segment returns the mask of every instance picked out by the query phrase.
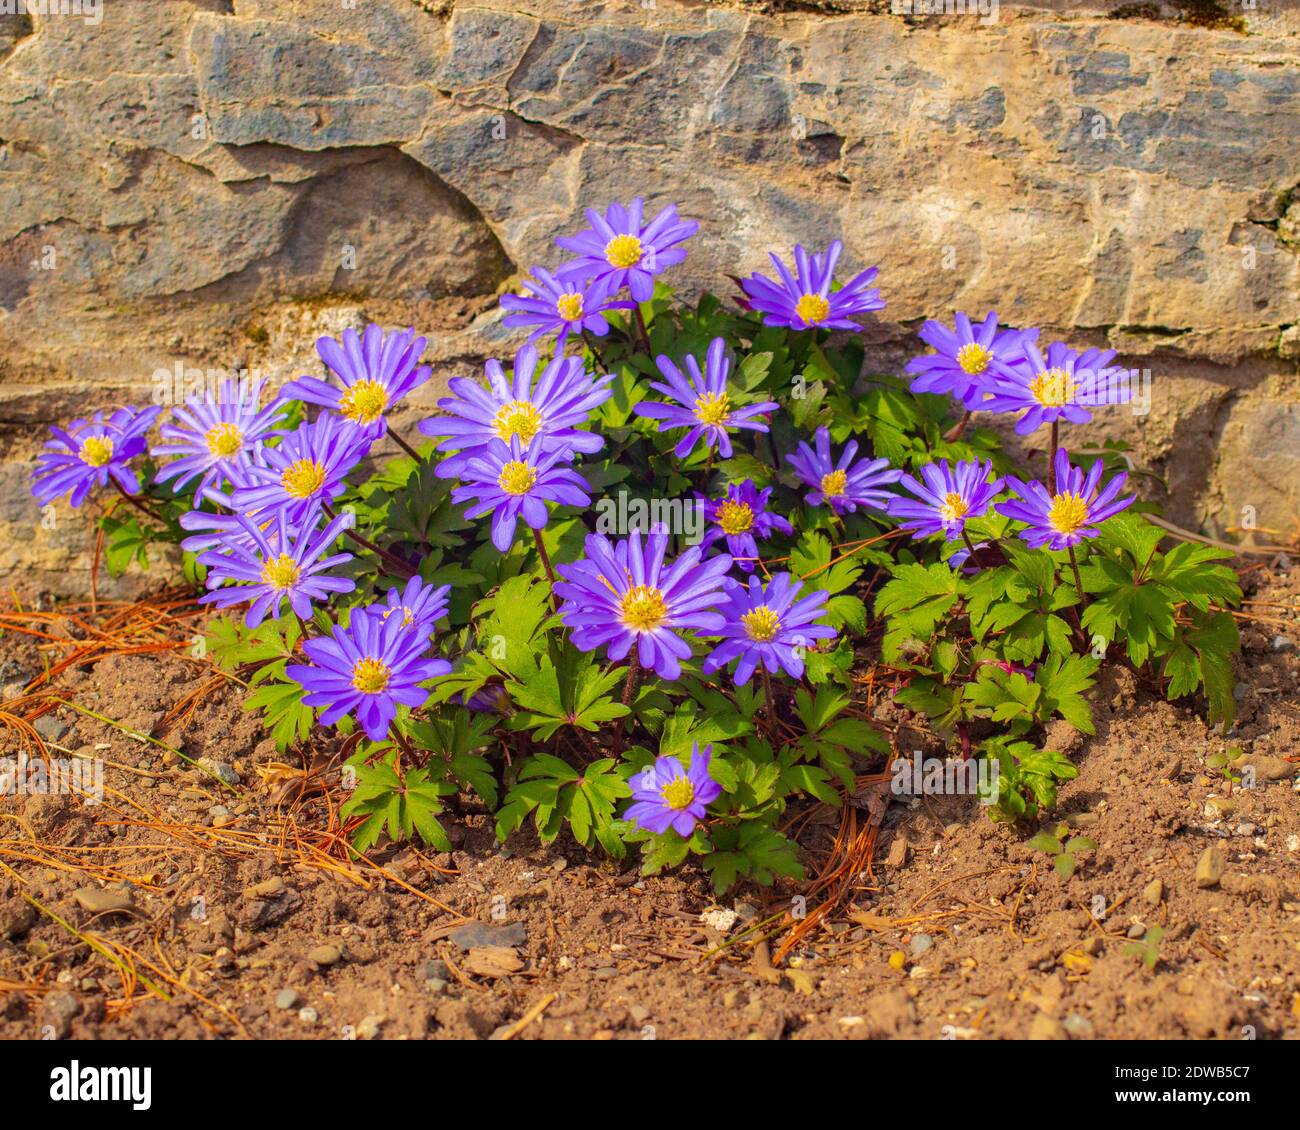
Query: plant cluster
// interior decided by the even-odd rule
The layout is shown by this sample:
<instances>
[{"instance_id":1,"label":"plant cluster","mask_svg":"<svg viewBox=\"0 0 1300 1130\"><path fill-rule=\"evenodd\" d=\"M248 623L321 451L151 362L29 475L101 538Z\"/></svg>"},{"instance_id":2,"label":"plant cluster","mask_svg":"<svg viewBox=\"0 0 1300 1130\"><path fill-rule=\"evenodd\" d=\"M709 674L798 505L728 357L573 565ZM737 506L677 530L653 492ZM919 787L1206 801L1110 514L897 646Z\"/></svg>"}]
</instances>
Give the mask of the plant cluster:
<instances>
[{"instance_id":1,"label":"plant cluster","mask_svg":"<svg viewBox=\"0 0 1300 1130\"><path fill-rule=\"evenodd\" d=\"M489 360L483 380L454 377L416 448L388 425L394 406L430 378L422 338L373 326L316 343L325 374L291 381L264 407L258 384L234 381L175 410L146 451L159 408L123 408L55 429L33 477L40 502L112 486L120 496L100 518L109 569L119 573L156 538L177 537L203 601L225 611L209 626L209 654L241 677L281 748L312 739L314 726L337 727L358 784L343 809L358 847L415 836L445 849L444 810L470 792L493 812L502 839L530 820L545 843L562 833L619 858L635 847L650 872L699 856L717 888L803 874L786 811L805 797L838 806L892 750L852 692L878 641L883 676L950 750L998 763L994 816L1013 820L1049 807L1072 765L1040 742L1055 717L1090 733L1089 692L1104 661L1123 662L1176 698L1204 690L1212 719L1230 718L1236 580L1215 549L1183 544L1161 553L1162 532L1137 514L1114 446L1076 464L1059 433L1131 395L1131 374L1112 365L1114 353L1038 344L1038 333L956 315L953 329L930 320L919 333L933 351L910 362L906 378L864 376L860 316L883 308L874 268L837 281L840 243L741 280L735 301L677 302L661 275L682 260L698 227L670 207L647 219L640 200L587 213L588 229L556 242L573 257L553 271L540 267L502 304L505 324L531 332L508 366ZM972 425L974 410L1014 414L1017 433L1049 432L1043 478L1017 477L994 432ZM405 454L375 463L375 444L388 436Z\"/></svg>"}]
</instances>

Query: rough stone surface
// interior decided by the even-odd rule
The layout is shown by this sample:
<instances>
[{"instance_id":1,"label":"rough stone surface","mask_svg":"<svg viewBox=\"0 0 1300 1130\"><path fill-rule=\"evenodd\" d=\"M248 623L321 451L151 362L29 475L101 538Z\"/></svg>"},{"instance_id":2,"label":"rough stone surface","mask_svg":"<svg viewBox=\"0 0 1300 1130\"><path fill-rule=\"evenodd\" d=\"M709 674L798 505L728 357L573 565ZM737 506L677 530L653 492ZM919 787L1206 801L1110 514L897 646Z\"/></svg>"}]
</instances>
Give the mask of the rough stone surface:
<instances>
[{"instance_id":1,"label":"rough stone surface","mask_svg":"<svg viewBox=\"0 0 1300 1130\"><path fill-rule=\"evenodd\" d=\"M0 41L0 579L20 573L65 589L88 558L86 524L59 505L42 516L25 489L43 424L100 403L151 397L159 370L258 371L274 383L314 369L313 338L368 319L426 325L438 300L489 298L522 269L557 260L552 237L581 227L583 207L643 193L652 208L673 201L704 225L673 281L690 291L763 266L767 249L844 239L847 268L879 263L887 308L869 334L871 365L895 370L916 350L919 319L987 309L1078 343L1111 343L1126 363L1152 371L1150 413L1110 409L1091 433L1123 437L1160 474L1173 517L1217 532L1255 526L1263 541L1292 535L1300 521L1300 299L1300 15L1285 5L1260 5L1240 30L1137 16L1111 19L1107 4L1002 5L999 21L892 16L880 0L818 5L586 5L540 0L523 13L505 0L328 4L305 0L136 0L112 6L99 26L68 18L3 17ZM467 371L512 342L490 312L429 345L439 378ZM437 396L435 380L410 412Z\"/></svg>"}]
</instances>

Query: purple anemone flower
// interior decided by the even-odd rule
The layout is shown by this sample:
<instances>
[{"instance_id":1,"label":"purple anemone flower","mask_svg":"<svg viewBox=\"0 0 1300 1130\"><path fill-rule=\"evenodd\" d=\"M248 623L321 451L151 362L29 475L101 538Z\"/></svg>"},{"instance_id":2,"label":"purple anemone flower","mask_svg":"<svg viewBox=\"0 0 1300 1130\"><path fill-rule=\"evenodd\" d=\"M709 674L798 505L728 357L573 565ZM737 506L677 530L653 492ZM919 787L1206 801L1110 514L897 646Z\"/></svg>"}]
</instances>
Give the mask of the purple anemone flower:
<instances>
[{"instance_id":1,"label":"purple anemone flower","mask_svg":"<svg viewBox=\"0 0 1300 1130\"><path fill-rule=\"evenodd\" d=\"M419 684L451 672L451 663L428 655L430 632L406 630L400 617L385 617L364 609L354 609L347 628L335 625L330 636L308 639L302 644L311 664L288 664L284 673L308 692L302 700L305 705L325 708L319 719L323 725L333 725L346 715L352 715L372 742L386 738L399 706L422 707L430 693Z\"/></svg>"},{"instance_id":2,"label":"purple anemone flower","mask_svg":"<svg viewBox=\"0 0 1300 1130\"><path fill-rule=\"evenodd\" d=\"M733 678L736 686L745 685L761 663L770 674L782 669L795 680L803 676L802 650L817 640L835 638L836 628L813 622L826 614L827 591L817 590L799 600L802 583L787 573L774 575L765 588L757 576L749 577L748 587L732 581L728 589L728 600L717 607L726 622L719 634L723 640L704 661L703 670L708 674L738 659Z\"/></svg>"},{"instance_id":3,"label":"purple anemone flower","mask_svg":"<svg viewBox=\"0 0 1300 1130\"><path fill-rule=\"evenodd\" d=\"M575 236L556 238L557 245L579 257L560 267L556 273L564 279L605 280L612 294L626 286L636 302L647 302L653 295L654 277L667 268L683 261L687 252L679 245L699 231L698 222L680 220L675 206L669 205L647 224L643 220L643 200L636 197L627 208L617 202L609 205L603 216L592 208L585 212L590 227Z\"/></svg>"},{"instance_id":4,"label":"purple anemone flower","mask_svg":"<svg viewBox=\"0 0 1300 1130\"><path fill-rule=\"evenodd\" d=\"M367 610L386 618L399 613L398 617L405 628L429 632L437 621L447 614L450 585L432 586L417 575L412 577L402 589L393 588L388 591L385 603L369 605Z\"/></svg>"},{"instance_id":5,"label":"purple anemone flower","mask_svg":"<svg viewBox=\"0 0 1300 1130\"><path fill-rule=\"evenodd\" d=\"M312 601L328 601L331 594L349 592L355 588L354 580L330 575L330 570L352 559L350 552L327 555L343 530L351 526L354 518L348 513L338 515L322 530L318 529L319 504L313 505L299 525L289 519L287 510L279 510L268 523L261 523L241 514L236 517L244 539L228 542L228 549L203 552L197 560L209 568L205 585L211 590L198 601L221 608L249 602L244 625L254 629L268 616L277 619L286 600L297 615L305 620L312 615Z\"/></svg>"},{"instance_id":6,"label":"purple anemone flower","mask_svg":"<svg viewBox=\"0 0 1300 1130\"><path fill-rule=\"evenodd\" d=\"M1053 495L1038 481L1026 483L1009 476L1007 482L1021 497L996 505L997 511L1006 517L1025 523L1028 528L1020 531L1020 537L1033 548L1047 547L1054 552L1077 545L1083 539L1097 536L1099 524L1130 506L1135 500L1134 496L1116 499L1127 478L1127 472L1120 472L1099 489L1103 466L1102 459L1096 460L1086 474L1082 469L1071 466L1066 448L1057 449L1054 466L1056 491Z\"/></svg>"},{"instance_id":7,"label":"purple anemone flower","mask_svg":"<svg viewBox=\"0 0 1300 1130\"><path fill-rule=\"evenodd\" d=\"M855 439L847 443L838 461L833 461L828 430L824 425L815 432L815 450L802 440L797 451L787 456L787 461L806 485L813 488L806 496L806 501L814 506L827 502L837 514L856 511L859 506L885 510L894 496L881 488L898 480L903 473L883 458L853 462L859 447Z\"/></svg>"},{"instance_id":8,"label":"purple anemone flower","mask_svg":"<svg viewBox=\"0 0 1300 1130\"><path fill-rule=\"evenodd\" d=\"M979 408L999 370L998 365L1015 366L1026 361L1025 342L1034 342L1040 332L1036 329L1021 331L998 328L998 314L991 311L977 329L965 313L956 312L954 331L937 321L928 319L919 331L919 337L936 352L911 359L904 368L907 372L917 374L910 385L913 393L948 394L959 400L967 410Z\"/></svg>"},{"instance_id":9,"label":"purple anemone flower","mask_svg":"<svg viewBox=\"0 0 1300 1130\"><path fill-rule=\"evenodd\" d=\"M346 490L346 477L368 453L372 440L362 431L328 410L313 423L304 424L285 436L277 447L264 449L265 465L252 464L247 469L248 483L235 489L231 496L233 505L245 514L287 506L292 521L302 522L315 503L329 504Z\"/></svg>"},{"instance_id":10,"label":"purple anemone flower","mask_svg":"<svg viewBox=\"0 0 1300 1130\"><path fill-rule=\"evenodd\" d=\"M1088 349L1080 354L1059 341L1049 345L1045 357L1034 341L1024 340L1025 361L1015 366L997 365L997 377L987 386L990 397L980 407L995 412L1025 412L1015 425L1015 431L1022 436L1031 433L1042 424L1064 420L1071 423L1086 423L1092 419L1088 407L1126 402L1132 398L1134 390L1129 371L1116 367L1107 367L1116 354L1113 350Z\"/></svg>"},{"instance_id":11,"label":"purple anemone flower","mask_svg":"<svg viewBox=\"0 0 1300 1130\"><path fill-rule=\"evenodd\" d=\"M93 487L105 487L111 478L128 494L137 494L140 489L139 479L127 463L146 450L145 435L161 410L158 406L140 409L122 407L106 417L103 411L96 412L88 419L75 419L66 429L50 426L52 439L46 442L32 475L32 493L42 506L70 491L70 506L79 507Z\"/></svg>"},{"instance_id":12,"label":"purple anemone flower","mask_svg":"<svg viewBox=\"0 0 1300 1130\"><path fill-rule=\"evenodd\" d=\"M226 379L215 398L209 393L188 398L185 407L174 409L173 419L160 427L160 434L166 442L157 444L151 449L153 456L180 456L162 467L154 478L157 483L174 480L173 491L178 493L196 478L195 499L197 503L207 488L247 485L247 466L260 461L264 443L285 414L285 405L279 399L259 410L262 382Z\"/></svg>"},{"instance_id":13,"label":"purple anemone flower","mask_svg":"<svg viewBox=\"0 0 1300 1130\"><path fill-rule=\"evenodd\" d=\"M518 436L513 436L509 445L498 439L482 449L461 468L462 485L452 490L451 501L478 500L464 512L467 519L474 519L491 512L491 538L494 546L502 553L508 552L515 539L517 522L520 517L535 531L544 528L548 519L547 502L584 508L590 504L589 485L578 472L567 466L572 453L567 449L552 450L544 442L535 442L525 450Z\"/></svg>"},{"instance_id":14,"label":"purple anemone flower","mask_svg":"<svg viewBox=\"0 0 1300 1130\"><path fill-rule=\"evenodd\" d=\"M540 267L533 267L535 278L523 281L524 294L506 294L501 297L500 305L511 313L502 318L502 325L509 327L535 327L527 340L531 342L544 335L553 333L557 335L557 350L562 350L570 333L589 333L598 337L604 337L610 328L605 314L610 310L628 308L630 303L610 300L611 283L608 276L584 283L574 278L565 280Z\"/></svg>"},{"instance_id":15,"label":"purple anemone flower","mask_svg":"<svg viewBox=\"0 0 1300 1130\"><path fill-rule=\"evenodd\" d=\"M810 254L799 244L794 249L796 272L794 276L775 253L768 253L780 281L774 281L757 272L740 282L750 308L763 314L765 324L799 330L811 328L861 330L851 317L885 308L878 289L871 286L878 273L878 268L870 268L861 272L837 290L832 290L834 271L843 249L842 243L836 239L823 254Z\"/></svg>"},{"instance_id":16,"label":"purple anemone flower","mask_svg":"<svg viewBox=\"0 0 1300 1130\"><path fill-rule=\"evenodd\" d=\"M708 349L703 374L695 357L688 355L684 361L690 377L685 377L669 357L660 355L655 363L668 384L651 382L650 387L673 399L676 403L642 401L635 405L634 412L641 417L659 420L658 431L682 428L690 429L673 451L678 458L685 458L694 448L700 437L704 436L706 451L717 446L723 458L730 458L733 450L728 432L735 428L767 433L768 425L753 418L774 411L780 406L772 401L743 405L734 404L726 383L731 365L724 338L713 339Z\"/></svg>"},{"instance_id":17,"label":"purple anemone flower","mask_svg":"<svg viewBox=\"0 0 1300 1130\"><path fill-rule=\"evenodd\" d=\"M609 660L622 660L636 644L640 665L672 681L680 676L680 661L691 656L691 646L680 634L685 631L709 633L723 627L723 618L711 608L722 595L722 579L731 566L731 557L723 553L703 562L701 547L691 547L669 565L664 559L669 537L664 526L653 526L643 547L639 530L613 545L600 534L587 535L584 560L555 566L564 581L553 586L555 594L562 599L561 619L572 631L572 642L583 652L606 646Z\"/></svg>"},{"instance_id":18,"label":"purple anemone flower","mask_svg":"<svg viewBox=\"0 0 1300 1130\"><path fill-rule=\"evenodd\" d=\"M983 516L1004 485L1003 478L991 479L992 461L961 461L950 466L946 460L927 464L920 469L922 482L907 474L900 476L900 484L914 495L915 499L896 496L889 501L888 513L899 521L900 528L912 531L915 537L925 537L942 533L949 541L960 538L969 519Z\"/></svg>"},{"instance_id":19,"label":"purple anemone flower","mask_svg":"<svg viewBox=\"0 0 1300 1130\"><path fill-rule=\"evenodd\" d=\"M465 465L495 439L507 442L517 436L525 449L539 436L553 449L566 448L587 454L601 450L605 439L581 428L593 410L610 398L612 374L597 379L587 372L580 357L554 357L533 385L539 354L533 345L525 345L515 356L512 378L508 381L499 361L489 360L485 367L489 388L469 378L454 378L448 383L452 396L440 400L438 405L444 414L423 421L419 426L423 435L445 438L437 450L458 452L443 459L434 472L440 478L459 477Z\"/></svg>"},{"instance_id":20,"label":"purple anemone flower","mask_svg":"<svg viewBox=\"0 0 1300 1130\"><path fill-rule=\"evenodd\" d=\"M753 571L758 554L757 539L767 540L775 531L788 535L793 533L791 523L782 516L766 509L773 487L758 491L752 480L729 484L722 498L715 500L696 494L703 507L705 520L710 524L700 544L704 550L725 537L728 551L739 568L748 573Z\"/></svg>"},{"instance_id":21,"label":"purple anemone flower","mask_svg":"<svg viewBox=\"0 0 1300 1130\"><path fill-rule=\"evenodd\" d=\"M710 777L709 768L712 757L712 746L707 744L702 751L694 742L688 771L677 757L669 755L659 757L653 766L648 766L629 781L633 789L632 802L623 815L625 819L656 835L665 834L670 827L685 839L691 836L697 823L705 819L707 806L722 793L721 786Z\"/></svg>"},{"instance_id":22,"label":"purple anemone flower","mask_svg":"<svg viewBox=\"0 0 1300 1130\"><path fill-rule=\"evenodd\" d=\"M418 363L426 344L425 337L416 338L414 329L384 333L377 324L367 324L362 337L350 328L343 332L341 342L325 335L316 341L317 352L333 374L338 377L342 387L313 376L302 376L284 386L280 394L283 399L294 398L335 411L344 419L362 428L372 440L384 434L387 426L385 414L396 402L429 379L432 367Z\"/></svg>"}]
</instances>

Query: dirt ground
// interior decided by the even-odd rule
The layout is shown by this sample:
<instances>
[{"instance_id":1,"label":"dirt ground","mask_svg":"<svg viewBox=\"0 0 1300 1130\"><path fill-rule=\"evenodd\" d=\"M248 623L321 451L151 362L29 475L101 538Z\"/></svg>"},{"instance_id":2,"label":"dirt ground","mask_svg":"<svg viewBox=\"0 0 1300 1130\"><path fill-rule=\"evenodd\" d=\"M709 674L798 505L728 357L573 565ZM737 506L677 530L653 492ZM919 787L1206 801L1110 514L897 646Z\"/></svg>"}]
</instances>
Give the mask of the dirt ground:
<instances>
[{"instance_id":1,"label":"dirt ground","mask_svg":"<svg viewBox=\"0 0 1300 1130\"><path fill-rule=\"evenodd\" d=\"M1057 816L1097 843L1067 880L1028 842L1035 829L994 825L971 798L933 798L889 808L873 858L839 907L786 955L780 950L790 922L750 928L789 909L803 887L747 888L719 903L697 868L654 879L587 854L563 838L545 849L527 832L497 846L488 816L467 797L448 823L456 850L444 856L382 846L367 864L346 864L329 807L340 799L337 770L313 777L300 800L302 756L278 754L240 704L240 689L189 655L182 638L198 624L194 611L117 613L113 631L137 644L110 648L59 615L37 622L48 641L8 629L0 637L0 710L31 717L34 698L22 698L27 682L70 654L78 659L39 689L66 702L36 720L52 756L103 758L105 801L94 807L68 796L0 797L0 1038L599 1038L1279 1038L1300 1036L1300 699L1300 576L1285 562L1249 567L1239 723L1226 735L1211 732L1190 708L1153 699L1122 672L1099 687L1096 737L1050 735L1079 764L1080 777L1062 788ZM799 838L812 874L826 861L845 814L822 806L798 814ZM1232 790L1206 759L1233 746L1258 759L1257 787ZM1198 860L1213 847L1224 866L1217 885L1198 886ZM327 735L308 753L319 770L338 743ZM231 786L174 755L210 759ZM9 729L0 753L15 755L18 732Z\"/></svg>"}]
</instances>

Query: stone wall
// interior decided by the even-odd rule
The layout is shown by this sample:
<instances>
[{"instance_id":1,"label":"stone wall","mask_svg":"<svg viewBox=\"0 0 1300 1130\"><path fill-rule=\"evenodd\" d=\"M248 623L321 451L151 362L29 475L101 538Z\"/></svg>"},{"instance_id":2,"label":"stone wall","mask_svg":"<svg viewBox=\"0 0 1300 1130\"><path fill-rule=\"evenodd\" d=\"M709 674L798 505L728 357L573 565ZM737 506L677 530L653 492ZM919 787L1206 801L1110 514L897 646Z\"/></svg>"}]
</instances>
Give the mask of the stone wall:
<instances>
[{"instance_id":1,"label":"stone wall","mask_svg":"<svg viewBox=\"0 0 1300 1130\"><path fill-rule=\"evenodd\" d=\"M882 1L755 6L730 3L406 0L105 0L100 24L69 16L0 16L0 472L0 582L18 577L62 588L85 554L85 526L69 519L43 530L24 481L43 423L120 399L147 399L158 369L258 370L277 381L311 370L313 337L372 318L426 329L439 376L472 371L484 354L510 348L491 299L519 270L558 259L550 240L580 226L583 207L642 194L654 205L674 201L704 226L675 282L729 290L724 276L762 267L768 248L844 239L849 267L878 263L888 307L870 333L873 365L894 370L918 347L912 333L923 317L987 309L1081 344L1108 342L1153 377L1148 415L1112 409L1103 430L1132 442L1174 517L1216 531L1234 528L1251 506L1270 540L1295 536L1300 523L1300 287L1300 16L1277 0L1261 0L1243 23L1201 18L1214 4L1083 5L1001 5L997 18L893 15Z\"/></svg>"}]
</instances>

